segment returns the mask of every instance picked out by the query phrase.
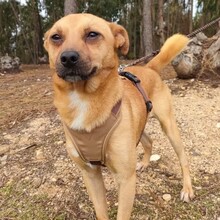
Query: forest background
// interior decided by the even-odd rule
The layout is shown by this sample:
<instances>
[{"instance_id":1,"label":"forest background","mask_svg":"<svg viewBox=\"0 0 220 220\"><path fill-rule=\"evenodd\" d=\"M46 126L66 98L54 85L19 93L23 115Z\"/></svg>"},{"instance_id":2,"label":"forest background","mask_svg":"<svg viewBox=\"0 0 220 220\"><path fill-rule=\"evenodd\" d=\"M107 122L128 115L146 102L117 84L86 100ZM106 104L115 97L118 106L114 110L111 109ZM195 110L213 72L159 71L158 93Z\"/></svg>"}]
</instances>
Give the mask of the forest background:
<instances>
[{"instance_id":1,"label":"forest background","mask_svg":"<svg viewBox=\"0 0 220 220\"><path fill-rule=\"evenodd\" d=\"M43 47L43 36L56 20L69 13L82 12L92 13L122 25L128 30L131 44L129 53L124 59L135 59L160 48L165 39L176 32L187 34L220 17L220 0L80 0L0 0L0 63L6 52L10 57L18 56L22 64L20 70L9 72L0 69L0 195L0 220L74 220L85 219L92 220L96 219L94 210L82 179L80 171L68 156L65 147L65 139L61 122L53 103L52 75L48 65L35 65L47 54ZM160 128L159 124L155 118L149 118L146 128L147 133L153 138L153 153L160 156L159 161L152 161L145 172L137 172L136 194L131 220L138 220L220 220L220 144L220 73L219 69L220 41L220 24L216 23L204 32L209 38L201 42L197 38L190 42L190 48L183 57L187 60L186 64L193 64L191 68L197 75L191 79L179 79L178 71L168 64L166 74L160 74L171 90L177 122L190 164L191 175L196 197L191 203L182 203L178 197L182 187L180 166L175 153ZM117 188L111 174L107 169L102 168L106 189L109 218L116 219L118 204L118 197ZM143 157L142 147L137 146L137 157L138 161ZM216 61L216 69L211 68L212 61ZM169 201L163 198L168 195Z\"/></svg>"},{"instance_id":2,"label":"forest background","mask_svg":"<svg viewBox=\"0 0 220 220\"><path fill-rule=\"evenodd\" d=\"M54 22L66 14L74 12L92 13L113 22L116 22L122 25L127 29L130 39L131 44L129 53L126 58L133 59L149 54L154 50L160 48L166 38L177 32L185 34L191 33L195 29L203 25L220 16L220 0L113 0L109 1L99 0L67 0L63 1L57 0L0 0L0 56L4 56L6 53L10 56L18 56L22 63L31 64L29 63L38 64L41 56L42 58L46 53L43 47L43 37L45 32L51 27ZM205 32L206 35L211 36L219 30L219 24L217 24Z\"/></svg>"}]
</instances>

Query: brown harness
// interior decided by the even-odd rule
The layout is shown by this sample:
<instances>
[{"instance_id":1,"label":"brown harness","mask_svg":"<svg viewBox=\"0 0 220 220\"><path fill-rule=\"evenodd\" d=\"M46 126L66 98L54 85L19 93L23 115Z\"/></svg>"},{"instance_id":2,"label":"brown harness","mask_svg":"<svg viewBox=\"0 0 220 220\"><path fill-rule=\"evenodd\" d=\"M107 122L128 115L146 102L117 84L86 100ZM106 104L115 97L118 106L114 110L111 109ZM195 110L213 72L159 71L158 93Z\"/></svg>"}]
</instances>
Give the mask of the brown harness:
<instances>
[{"instance_id":1,"label":"brown harness","mask_svg":"<svg viewBox=\"0 0 220 220\"><path fill-rule=\"evenodd\" d=\"M95 128L90 132L73 130L74 129L69 128L65 123L63 123L66 134L68 134L73 144L81 158L84 162L93 164L94 165L105 165L105 150L108 143L108 141L111 135L119 123L121 118L120 110L121 108L121 99L112 109L109 118L102 125Z\"/></svg>"},{"instance_id":2,"label":"brown harness","mask_svg":"<svg viewBox=\"0 0 220 220\"><path fill-rule=\"evenodd\" d=\"M120 74L119 75L124 77L128 79L134 84L141 94L142 95L146 105L147 111L148 114L152 109L153 106L152 103L145 92L142 86L141 85L141 80L136 76L129 72L122 71L118 73Z\"/></svg>"},{"instance_id":3,"label":"brown harness","mask_svg":"<svg viewBox=\"0 0 220 220\"><path fill-rule=\"evenodd\" d=\"M111 113L108 119L102 125L95 128L90 132L74 130L70 128L64 123L63 124L66 135L70 137L71 141L78 153L81 158L84 162L93 164L94 165L100 165L105 166L105 151L108 144L109 139L111 135L120 122L121 116L121 100L114 105L113 109L112 107ZM150 112L152 108L152 105L140 83L140 81L137 77L132 74L128 72L121 72L120 75L129 79L137 88L142 95L145 101L147 109L147 112Z\"/></svg>"}]
</instances>

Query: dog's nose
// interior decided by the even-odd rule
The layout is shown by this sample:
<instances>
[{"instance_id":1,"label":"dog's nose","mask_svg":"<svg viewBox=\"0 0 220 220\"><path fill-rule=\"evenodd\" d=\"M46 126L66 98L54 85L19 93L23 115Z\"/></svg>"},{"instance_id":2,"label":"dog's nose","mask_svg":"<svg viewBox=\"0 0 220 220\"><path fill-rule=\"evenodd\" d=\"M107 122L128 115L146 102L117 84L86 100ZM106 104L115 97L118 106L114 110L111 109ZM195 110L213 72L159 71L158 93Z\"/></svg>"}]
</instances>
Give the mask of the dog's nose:
<instances>
[{"instance_id":1,"label":"dog's nose","mask_svg":"<svg viewBox=\"0 0 220 220\"><path fill-rule=\"evenodd\" d=\"M79 59L79 53L75 51L65 51L67 52L63 52L61 55L60 59L63 66L69 68L73 67L77 62Z\"/></svg>"}]
</instances>

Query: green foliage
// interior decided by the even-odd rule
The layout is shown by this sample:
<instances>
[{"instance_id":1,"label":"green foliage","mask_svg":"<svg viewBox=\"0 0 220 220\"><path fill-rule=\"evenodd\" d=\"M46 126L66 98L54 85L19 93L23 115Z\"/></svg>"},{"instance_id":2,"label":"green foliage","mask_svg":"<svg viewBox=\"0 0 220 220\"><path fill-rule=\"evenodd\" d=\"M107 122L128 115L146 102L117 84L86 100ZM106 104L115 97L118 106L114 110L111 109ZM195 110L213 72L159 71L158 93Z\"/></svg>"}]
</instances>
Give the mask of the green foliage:
<instances>
[{"instance_id":1,"label":"green foliage","mask_svg":"<svg viewBox=\"0 0 220 220\"><path fill-rule=\"evenodd\" d=\"M119 20L121 16L122 10L125 4L127 4L131 1L125 0L114 0L110 1L100 0L93 0L89 1L79 0L78 3L78 11L81 12L91 13L101 17L109 21L110 21L114 22Z\"/></svg>"},{"instance_id":2,"label":"green foliage","mask_svg":"<svg viewBox=\"0 0 220 220\"><path fill-rule=\"evenodd\" d=\"M52 0L45 0L44 3L44 5L41 5L41 10L45 13L43 17L43 27L44 31L45 31L51 27L55 21L56 21L61 18L64 14L64 1L56 0L50 1Z\"/></svg>"},{"instance_id":3,"label":"green foliage","mask_svg":"<svg viewBox=\"0 0 220 220\"><path fill-rule=\"evenodd\" d=\"M0 1L0 55L3 55L7 53L11 54L15 54L16 53L16 49L15 44L18 31L17 26L16 20L14 16L13 17L13 13L11 10L10 5L6 2L4 2ZM13 2L13 3L16 8L18 7L18 3L14 1Z\"/></svg>"},{"instance_id":4,"label":"green foliage","mask_svg":"<svg viewBox=\"0 0 220 220\"><path fill-rule=\"evenodd\" d=\"M0 3L0 55L4 55L6 53L13 56L19 56L23 63L37 63L40 56L43 56L42 38L44 33L52 26L54 22L63 16L64 8L64 1L56 0L27 0L25 5L21 5L20 1L12 0L9 1L3 0ZM127 29L131 43L128 58L136 58L143 55L142 44L142 25L143 27L142 13L143 7L142 0L113 0L109 1L101 0L77 0L78 12L94 14L112 22L116 22L122 25ZM176 1L172 0L168 1L164 0L164 6L163 10L164 16L164 34L166 38L177 32L188 34L189 32L190 13L189 0L180 0ZM220 0L198 0L198 6L196 16L194 19L193 25L194 29L199 27L220 16ZM161 46L159 42L160 36L158 33L158 0L155 0L150 10L152 14L153 24L153 30L154 48L157 49ZM218 26L208 31L209 35L215 33Z\"/></svg>"},{"instance_id":5,"label":"green foliage","mask_svg":"<svg viewBox=\"0 0 220 220\"><path fill-rule=\"evenodd\" d=\"M195 23L195 27L197 27L197 28L204 25L210 21L220 17L220 1L218 0L198 0L197 11L194 22ZM211 28L205 31L206 34L210 36L212 36L219 28L217 23L215 27L214 25L214 28Z\"/></svg>"},{"instance_id":6,"label":"green foliage","mask_svg":"<svg viewBox=\"0 0 220 220\"><path fill-rule=\"evenodd\" d=\"M204 17L206 17L206 19L213 19L219 16L220 14L220 1L218 0L198 0L198 10L200 7L202 13ZM208 14L209 17L207 17Z\"/></svg>"}]
</instances>

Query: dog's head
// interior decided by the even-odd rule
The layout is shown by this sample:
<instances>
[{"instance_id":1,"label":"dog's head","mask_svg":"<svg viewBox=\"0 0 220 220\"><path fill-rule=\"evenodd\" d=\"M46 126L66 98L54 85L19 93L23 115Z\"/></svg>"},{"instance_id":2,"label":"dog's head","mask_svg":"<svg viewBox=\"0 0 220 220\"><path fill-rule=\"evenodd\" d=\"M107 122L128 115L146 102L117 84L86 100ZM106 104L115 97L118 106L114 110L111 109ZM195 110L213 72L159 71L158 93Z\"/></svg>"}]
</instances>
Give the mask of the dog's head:
<instances>
[{"instance_id":1,"label":"dog's head","mask_svg":"<svg viewBox=\"0 0 220 220\"><path fill-rule=\"evenodd\" d=\"M45 36L44 47L48 51L51 68L55 69L59 77L69 82L76 82L89 79L93 76L99 74L101 69L103 71L117 68L118 64L117 52L120 51L123 55L127 54L129 46L129 39L126 30L121 26L114 23L110 23L96 16L89 14L72 14L62 18L55 23L51 29L46 32Z\"/></svg>"}]
</instances>

